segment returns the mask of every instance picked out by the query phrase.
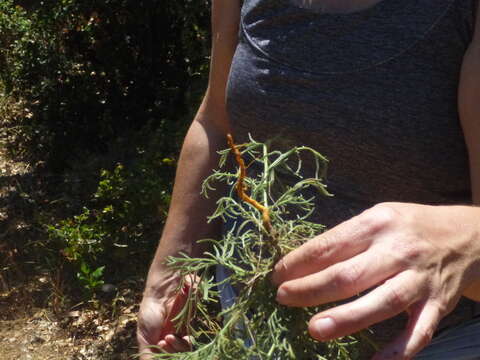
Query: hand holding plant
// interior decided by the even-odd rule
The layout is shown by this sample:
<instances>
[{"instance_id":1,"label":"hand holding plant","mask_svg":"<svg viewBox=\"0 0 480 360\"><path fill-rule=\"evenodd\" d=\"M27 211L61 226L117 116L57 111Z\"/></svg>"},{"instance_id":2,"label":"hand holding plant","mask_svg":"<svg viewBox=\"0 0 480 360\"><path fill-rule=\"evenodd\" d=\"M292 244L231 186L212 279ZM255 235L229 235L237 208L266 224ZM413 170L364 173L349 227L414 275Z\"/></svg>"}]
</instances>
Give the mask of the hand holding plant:
<instances>
[{"instance_id":1,"label":"hand holding plant","mask_svg":"<svg viewBox=\"0 0 480 360\"><path fill-rule=\"evenodd\" d=\"M288 253L322 231L322 226L307 220L315 210L313 198L305 198L303 190L310 187L317 188L322 195L329 195L321 181L327 160L312 148L296 147L286 152L270 150L266 144L253 141L237 146L229 137L230 148L221 152L220 168L205 180L203 190L205 195L214 188L215 182L224 182L230 185L230 192L217 202L217 209L209 220L220 218L233 224L225 233L222 240L206 239L200 241L209 243L211 250L206 252L202 258L194 258L186 254L168 259L168 266L182 276L196 274L199 280L196 288L190 292L184 308L178 318L177 327L184 326L192 340L193 350L183 353L156 353L153 358L184 359L335 359L345 360L354 358L356 340L351 337L320 343L308 336L308 321L320 308L286 308L275 301L276 291L270 280L270 274L275 264L281 256ZM224 284L241 290L234 304L218 313L219 290ZM302 156L305 152L309 154L317 166L313 178L302 178ZM231 275L226 279L216 280L212 273L217 266L223 266ZM254 163L262 169L257 176L247 177L248 162ZM233 153L239 170L223 170L231 153ZM286 176L297 180L294 184L279 185L279 179ZM195 326L190 322L192 318L196 319Z\"/></svg>"},{"instance_id":2,"label":"hand holding plant","mask_svg":"<svg viewBox=\"0 0 480 360\"><path fill-rule=\"evenodd\" d=\"M465 290L478 280L480 272L479 220L480 208L468 206L432 206L407 203L382 203L314 238L282 259L275 268L273 279L279 287L277 298L280 303L294 307L316 306L350 298L356 294L364 292L363 296L343 304L321 312L312 317L309 327L312 335L321 342L350 334L404 312L408 313L410 320L404 330L374 358L375 360L396 359L411 359L429 343L441 319L454 309Z\"/></svg>"},{"instance_id":3,"label":"hand holding plant","mask_svg":"<svg viewBox=\"0 0 480 360\"><path fill-rule=\"evenodd\" d=\"M138 322L137 337L140 349L141 359L150 359L152 354L162 351L169 353L189 351L191 348L191 342L185 331L185 327L176 328L174 322L174 318L180 314L188 299L189 293L192 289L193 278L188 277L183 280L184 285L180 288L181 282L177 275L163 281L163 286L158 286L161 282L157 283L157 291L147 291L144 295L138 316Z\"/></svg>"}]
</instances>

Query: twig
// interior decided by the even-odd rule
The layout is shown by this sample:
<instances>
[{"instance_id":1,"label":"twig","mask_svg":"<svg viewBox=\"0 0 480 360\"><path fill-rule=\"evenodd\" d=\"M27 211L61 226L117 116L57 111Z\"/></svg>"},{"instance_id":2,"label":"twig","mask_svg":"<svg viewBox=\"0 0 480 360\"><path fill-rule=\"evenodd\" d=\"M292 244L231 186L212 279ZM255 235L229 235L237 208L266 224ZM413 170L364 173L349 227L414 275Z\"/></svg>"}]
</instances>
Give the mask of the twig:
<instances>
[{"instance_id":1,"label":"twig","mask_svg":"<svg viewBox=\"0 0 480 360\"><path fill-rule=\"evenodd\" d=\"M250 204L260 211L262 215L262 222L265 229L267 233L271 235L272 226L271 225L270 213L268 208L246 194L245 191L247 187L245 184L244 180L247 176L245 163L243 159L240 151L234 142L233 138L231 134L227 134L227 142L235 156L237 164L239 165L240 173L237 182L236 187L237 193L240 199Z\"/></svg>"}]
</instances>

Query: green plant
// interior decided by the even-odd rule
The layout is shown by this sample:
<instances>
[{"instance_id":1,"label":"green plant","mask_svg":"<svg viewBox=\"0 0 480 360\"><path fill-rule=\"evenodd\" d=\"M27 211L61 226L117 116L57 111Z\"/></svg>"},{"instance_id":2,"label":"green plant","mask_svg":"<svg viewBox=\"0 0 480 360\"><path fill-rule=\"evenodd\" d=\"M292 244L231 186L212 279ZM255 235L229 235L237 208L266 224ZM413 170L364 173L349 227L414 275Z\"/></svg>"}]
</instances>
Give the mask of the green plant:
<instances>
[{"instance_id":1,"label":"green plant","mask_svg":"<svg viewBox=\"0 0 480 360\"><path fill-rule=\"evenodd\" d=\"M80 267L80 272L77 273L77 277L84 287L89 293L93 294L96 289L104 284L102 277L105 267L106 266L102 266L95 269L91 269L87 264L83 262Z\"/></svg>"},{"instance_id":2,"label":"green plant","mask_svg":"<svg viewBox=\"0 0 480 360\"><path fill-rule=\"evenodd\" d=\"M112 281L128 274L133 268L126 269L120 265L128 258L143 253L148 254L154 243L150 238L158 236L158 229L162 222L171 196L166 190L169 186L174 168L174 160L165 158L153 151L144 151L130 167L118 163L112 170L101 169L96 190L88 203L79 214L62 220L55 224L47 224L46 227L50 240L49 246L58 249L73 271L78 282L87 290L86 295L92 296L105 277ZM58 262L56 251L54 252L52 262L54 268ZM159 209L163 210L158 214Z\"/></svg>"},{"instance_id":3,"label":"green plant","mask_svg":"<svg viewBox=\"0 0 480 360\"><path fill-rule=\"evenodd\" d=\"M0 143L2 155L26 165L24 172L1 177L4 203L0 228L9 256L0 257L1 275L7 283L15 281L20 273L27 275L48 271L52 277L60 268L61 280L52 279L52 303L69 305L94 295L90 292L78 293L85 283L80 278L82 261L92 272L105 265L103 273L99 279L112 284L143 278L158 238L168 205L170 184L174 175L174 154L178 153L183 133L199 103L206 84L209 60L209 1L159 0L107 0L103 1L77 0L1 0L0 5ZM129 267L122 266L128 259Z\"/></svg>"},{"instance_id":4,"label":"green plant","mask_svg":"<svg viewBox=\"0 0 480 360\"><path fill-rule=\"evenodd\" d=\"M165 135L164 148L168 152L176 146L168 141L183 125L183 117L189 109L192 94L202 88L207 75L208 51L208 5L206 1L194 1L155 0L139 2L135 0L108 0L101 2L77 0L46 0L21 7L21 1L5 0L0 3L0 97L20 106L22 111L2 111L2 137L11 155L37 161L42 160L55 171L61 171L72 162L83 158L90 153L105 153L112 142L121 137L127 138L147 125L151 130L160 129Z\"/></svg>"},{"instance_id":5,"label":"green plant","mask_svg":"<svg viewBox=\"0 0 480 360\"><path fill-rule=\"evenodd\" d=\"M192 258L185 254L179 257L169 258L168 264L186 278L195 273L200 279L198 286L190 289L187 304L176 318L178 327L186 327L193 340L195 350L185 353L155 355L157 359L324 359L354 359L358 350L354 336L323 343L316 342L307 334L307 322L320 308L293 309L281 306L275 300L276 291L269 280L268 275L279 258L322 231L323 226L309 221L309 217L315 210L314 199L304 197L304 190L310 187L316 188L323 195L329 195L322 181L327 159L313 149L306 147L296 147L284 152L269 149L266 144L255 142L235 146L230 138L230 148L221 152L220 170L216 170L204 182L203 191L205 195L214 188L214 183L220 181L225 182L231 186L230 193L219 200L217 209L209 220L220 218L233 224L220 240L208 239L200 241L211 244L211 250L205 253L203 258ZM240 290L235 303L218 314L211 311L213 304L219 301L219 290L226 282ZM303 178L301 173L303 153L311 155L316 163L316 171L313 178ZM258 176L247 177L244 157L260 166L262 170ZM216 266L223 266L230 274L226 280L216 280L210 275ZM236 171L224 170L228 154L233 151L240 169ZM280 179L286 175L296 179L296 183L280 185ZM192 318L198 318L198 322L191 322Z\"/></svg>"}]
</instances>

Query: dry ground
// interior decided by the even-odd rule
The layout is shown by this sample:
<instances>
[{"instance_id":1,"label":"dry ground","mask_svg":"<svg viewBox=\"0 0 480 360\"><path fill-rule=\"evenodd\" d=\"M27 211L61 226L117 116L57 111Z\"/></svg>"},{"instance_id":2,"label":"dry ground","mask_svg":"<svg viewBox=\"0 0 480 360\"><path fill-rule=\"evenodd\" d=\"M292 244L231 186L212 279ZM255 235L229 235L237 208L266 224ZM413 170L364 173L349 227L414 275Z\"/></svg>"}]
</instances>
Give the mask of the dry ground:
<instances>
[{"instance_id":1,"label":"dry ground","mask_svg":"<svg viewBox=\"0 0 480 360\"><path fill-rule=\"evenodd\" d=\"M71 310L56 314L49 308L37 308L34 303L37 296L45 297L41 290L47 288L40 282L45 279L40 277L28 284L24 284L22 289L0 293L0 360L95 360L99 359L112 360L119 360L128 359L136 353L135 335L137 300L131 290L120 291L116 294L117 304L114 312L104 309L94 310L94 306L82 304Z\"/></svg>"},{"instance_id":2,"label":"dry ground","mask_svg":"<svg viewBox=\"0 0 480 360\"><path fill-rule=\"evenodd\" d=\"M56 295L51 292L59 284L52 284L52 274L40 274L33 278L16 271L14 251L8 244L25 234L28 227L30 213L16 207L15 201L22 202L22 191L20 178L29 175L30 170L26 164L10 162L3 157L0 149L0 215L1 226L0 231L0 360L115 360L128 359L136 353L135 329L136 323L135 319L139 298L139 289L142 279L134 280L130 279L105 295L97 304L79 304L72 306L61 305L62 298L61 289Z\"/></svg>"}]
</instances>

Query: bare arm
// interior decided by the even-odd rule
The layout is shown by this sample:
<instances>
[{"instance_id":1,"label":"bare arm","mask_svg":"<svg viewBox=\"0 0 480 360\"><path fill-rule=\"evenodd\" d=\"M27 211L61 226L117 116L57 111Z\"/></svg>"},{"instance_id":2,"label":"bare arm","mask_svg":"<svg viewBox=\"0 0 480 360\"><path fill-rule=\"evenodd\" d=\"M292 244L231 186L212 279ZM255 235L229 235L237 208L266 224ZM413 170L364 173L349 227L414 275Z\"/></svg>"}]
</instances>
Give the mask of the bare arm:
<instances>
[{"instance_id":1,"label":"bare arm","mask_svg":"<svg viewBox=\"0 0 480 360\"><path fill-rule=\"evenodd\" d=\"M156 254L149 272L147 283L147 290L161 290L156 288L163 275L165 258L181 251L194 255L201 251L196 244L196 240L217 235L219 230L219 224L207 224L206 217L212 213L215 205L215 198L205 199L200 195L202 182L218 164L218 159L216 151L226 147L226 134L229 130L229 126L225 106L225 89L232 59L237 43L239 15L239 0L220 1L213 1L212 10L212 56L210 73L209 86L199 110L186 135L180 156L169 214Z\"/></svg>"},{"instance_id":2,"label":"bare arm","mask_svg":"<svg viewBox=\"0 0 480 360\"><path fill-rule=\"evenodd\" d=\"M180 156L169 214L154 258L150 268L142 301L138 315L137 337L142 360L150 359L153 352L152 346L158 346L163 350L169 352L185 351L189 349L189 340L181 331L173 328L170 319L175 317L176 305L186 301L184 293L178 291L179 275L165 267L166 258L183 252L194 256L203 253L196 240L219 236L220 223L207 224L206 217L213 212L216 200L213 196L209 199L203 198L200 194L202 182L218 164L217 151L226 147L226 137L229 127L225 103L225 90L232 60L237 44L240 9L240 0L213 0L212 11L212 52L209 85L201 105L186 135Z\"/></svg>"},{"instance_id":3,"label":"bare arm","mask_svg":"<svg viewBox=\"0 0 480 360\"><path fill-rule=\"evenodd\" d=\"M480 8L477 17L477 23L474 38L465 56L462 71L459 92L459 104L460 116L469 155L471 178L473 200L473 204L479 206L480 204ZM467 289L463 295L480 302L480 281Z\"/></svg>"}]
</instances>

